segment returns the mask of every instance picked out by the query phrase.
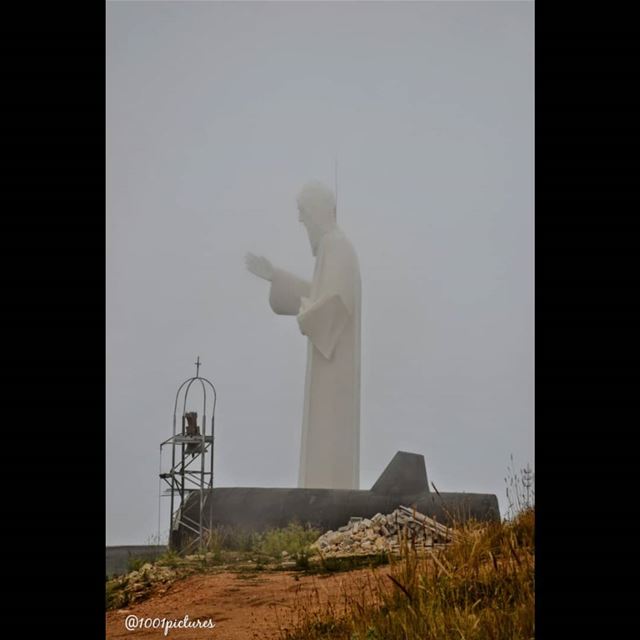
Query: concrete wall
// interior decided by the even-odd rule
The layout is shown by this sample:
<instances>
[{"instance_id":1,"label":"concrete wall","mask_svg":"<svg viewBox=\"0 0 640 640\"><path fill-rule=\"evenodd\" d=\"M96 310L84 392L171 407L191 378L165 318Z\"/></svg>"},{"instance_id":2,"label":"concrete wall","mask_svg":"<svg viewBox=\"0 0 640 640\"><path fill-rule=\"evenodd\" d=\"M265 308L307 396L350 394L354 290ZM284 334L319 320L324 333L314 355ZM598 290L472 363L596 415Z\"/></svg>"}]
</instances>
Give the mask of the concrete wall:
<instances>
[{"instance_id":1,"label":"concrete wall","mask_svg":"<svg viewBox=\"0 0 640 640\"><path fill-rule=\"evenodd\" d=\"M316 527L322 531L334 530L347 523L351 516L371 517L379 512L385 514L390 513L400 505L413 506L419 511L443 523L451 522L451 517L462 520L472 518L483 521L500 519L498 501L495 495L463 493L432 493L425 491L417 494L401 495L383 495L368 491L335 490L327 489L243 488L216 488L208 491L205 503L205 512L212 508L213 526L229 526L255 531L284 527L293 520ZM192 518L197 519L199 504L198 496L194 494L187 505L186 514Z\"/></svg>"},{"instance_id":2,"label":"concrete wall","mask_svg":"<svg viewBox=\"0 0 640 640\"><path fill-rule=\"evenodd\" d=\"M335 530L347 523L351 516L372 517L377 513L388 514L401 505L412 507L444 524L454 520L465 521L471 518L481 521L500 520L497 496L488 494L462 493L431 493L429 489L424 455L398 450L370 490L291 488L222 487L209 490L206 494L204 512L211 515L213 526L228 526L254 531L285 527L292 521L308 524L322 531ZM187 501L185 516L198 521L200 496L194 493ZM192 535L184 526L172 534L172 547L180 550ZM209 519L205 516L203 523L206 528Z\"/></svg>"},{"instance_id":3,"label":"concrete wall","mask_svg":"<svg viewBox=\"0 0 640 640\"><path fill-rule=\"evenodd\" d=\"M153 561L167 550L167 547L162 545L127 545L123 546L106 546L106 575L110 577L114 575L119 575L127 572L129 567L129 560L135 558L142 558L149 561Z\"/></svg>"}]
</instances>

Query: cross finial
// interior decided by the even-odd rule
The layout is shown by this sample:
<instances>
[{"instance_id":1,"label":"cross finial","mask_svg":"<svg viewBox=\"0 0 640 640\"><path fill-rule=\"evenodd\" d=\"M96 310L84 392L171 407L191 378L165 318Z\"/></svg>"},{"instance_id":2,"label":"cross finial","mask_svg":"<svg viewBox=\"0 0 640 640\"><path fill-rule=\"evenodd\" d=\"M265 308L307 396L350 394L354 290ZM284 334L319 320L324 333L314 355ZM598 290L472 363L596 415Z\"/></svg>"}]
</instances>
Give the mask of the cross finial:
<instances>
[{"instance_id":1,"label":"cross finial","mask_svg":"<svg viewBox=\"0 0 640 640\"><path fill-rule=\"evenodd\" d=\"M199 377L199 369L201 364L199 356L197 356L197 360L194 364L196 365L197 369L196 373L196 377Z\"/></svg>"}]
</instances>

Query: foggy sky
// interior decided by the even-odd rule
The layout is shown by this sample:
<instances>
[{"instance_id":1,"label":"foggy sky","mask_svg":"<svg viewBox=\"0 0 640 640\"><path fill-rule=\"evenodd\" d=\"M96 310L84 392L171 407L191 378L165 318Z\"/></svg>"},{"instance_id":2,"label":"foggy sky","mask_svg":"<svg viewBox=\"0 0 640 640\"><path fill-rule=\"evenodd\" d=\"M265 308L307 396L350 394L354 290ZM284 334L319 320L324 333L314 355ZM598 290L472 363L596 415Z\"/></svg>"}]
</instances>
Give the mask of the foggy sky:
<instances>
[{"instance_id":1,"label":"foggy sky","mask_svg":"<svg viewBox=\"0 0 640 640\"><path fill-rule=\"evenodd\" d=\"M217 387L215 486L297 486L307 341L294 318L276 316L268 305L268 284L247 272L242 259L247 250L267 257L275 264L310 279L314 264L304 226L298 221L295 197L306 180L319 179L334 187L334 157L338 160L338 223L358 252L362 279L361 488L369 488L398 449L425 454L428 477L442 491L494 492L505 512L505 480L510 453L519 467L533 461L533 4L528 2L327 3L108 2L107 7L107 489L107 544L144 544L158 531L158 443L170 436L177 385L195 373L194 359L200 354L203 374ZM161 526L166 533L168 513L165 503Z\"/></svg>"}]
</instances>

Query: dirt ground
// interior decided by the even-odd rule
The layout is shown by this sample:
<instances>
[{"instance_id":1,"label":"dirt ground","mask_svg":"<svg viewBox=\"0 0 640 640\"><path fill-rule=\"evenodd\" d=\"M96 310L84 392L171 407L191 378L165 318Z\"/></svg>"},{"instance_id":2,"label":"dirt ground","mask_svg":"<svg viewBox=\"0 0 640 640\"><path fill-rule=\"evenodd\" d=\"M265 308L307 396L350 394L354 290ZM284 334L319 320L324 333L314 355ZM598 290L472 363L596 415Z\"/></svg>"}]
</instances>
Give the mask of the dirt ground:
<instances>
[{"instance_id":1,"label":"dirt ground","mask_svg":"<svg viewBox=\"0 0 640 640\"><path fill-rule=\"evenodd\" d=\"M148 599L124 609L106 612L106 640L164 638L163 628L126 630L125 623L126 616L180 620L188 615L190 620L212 618L215 628L170 629L166 637L178 639L260 640L280 640L279 630L291 624L297 607L317 608L319 603L342 601L344 593L360 593L372 574L371 570L363 569L328 575L302 575L298 572L216 573L194 575L174 583L164 592L156 592ZM377 574L388 572L387 566L375 570Z\"/></svg>"}]
</instances>

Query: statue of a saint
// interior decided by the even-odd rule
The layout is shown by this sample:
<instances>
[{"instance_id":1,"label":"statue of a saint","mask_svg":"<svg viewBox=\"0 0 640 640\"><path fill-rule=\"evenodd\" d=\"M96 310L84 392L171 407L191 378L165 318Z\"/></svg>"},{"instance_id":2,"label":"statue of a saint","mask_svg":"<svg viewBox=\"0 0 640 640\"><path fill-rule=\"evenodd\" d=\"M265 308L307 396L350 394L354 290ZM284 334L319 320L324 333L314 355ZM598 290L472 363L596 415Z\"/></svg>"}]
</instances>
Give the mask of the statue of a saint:
<instances>
[{"instance_id":1,"label":"statue of a saint","mask_svg":"<svg viewBox=\"0 0 640 640\"><path fill-rule=\"evenodd\" d=\"M336 223L336 202L332 191L321 183L311 182L302 189L297 199L300 220L307 230L313 254L316 258L313 279L309 282L281 269L273 267L269 260L249 253L246 257L247 268L254 274L270 282L270 306L276 314L296 316L301 333L308 337L308 347L298 487L306 488L359 489L360 349L361 286L358 260L352 245Z\"/></svg>"}]
</instances>

